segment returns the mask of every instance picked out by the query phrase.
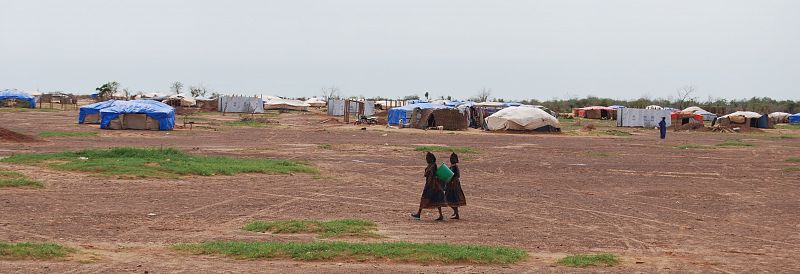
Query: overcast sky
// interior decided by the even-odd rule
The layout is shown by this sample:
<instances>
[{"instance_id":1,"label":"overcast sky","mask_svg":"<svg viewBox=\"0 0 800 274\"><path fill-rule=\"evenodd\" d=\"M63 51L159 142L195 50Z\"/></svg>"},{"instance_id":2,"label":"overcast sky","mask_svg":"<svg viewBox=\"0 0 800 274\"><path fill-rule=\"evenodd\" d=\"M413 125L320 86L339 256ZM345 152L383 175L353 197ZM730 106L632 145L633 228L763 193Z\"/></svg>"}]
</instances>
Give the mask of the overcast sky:
<instances>
[{"instance_id":1,"label":"overcast sky","mask_svg":"<svg viewBox=\"0 0 800 274\"><path fill-rule=\"evenodd\" d=\"M46 91L61 90L87 94L106 81L117 81L132 91L168 91L171 82L180 81L187 86L201 83L213 91L297 97L319 95L321 87L338 86L344 95L384 96L393 97L429 92L434 96L470 97L482 88L492 88L493 96L509 99L550 99L591 95L615 98L674 97L676 88L692 83L697 87L697 97L742 98L756 96L800 100L800 1L637 1L511 1L361 0L339 1L300 0L274 1L243 1L157 0L115 1L100 0L32 1L4 1L0 6L0 89L11 88Z\"/></svg>"}]
</instances>

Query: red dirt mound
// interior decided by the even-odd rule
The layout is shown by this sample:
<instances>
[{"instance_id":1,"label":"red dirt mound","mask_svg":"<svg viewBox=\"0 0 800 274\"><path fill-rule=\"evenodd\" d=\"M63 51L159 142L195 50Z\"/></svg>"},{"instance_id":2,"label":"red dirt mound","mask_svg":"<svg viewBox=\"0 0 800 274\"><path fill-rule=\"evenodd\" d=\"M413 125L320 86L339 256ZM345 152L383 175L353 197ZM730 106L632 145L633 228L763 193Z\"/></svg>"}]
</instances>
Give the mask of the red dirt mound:
<instances>
[{"instance_id":1,"label":"red dirt mound","mask_svg":"<svg viewBox=\"0 0 800 274\"><path fill-rule=\"evenodd\" d=\"M18 142L36 142L40 141L38 138L31 136L19 133L0 127L0 139L5 140L3 141Z\"/></svg>"}]
</instances>

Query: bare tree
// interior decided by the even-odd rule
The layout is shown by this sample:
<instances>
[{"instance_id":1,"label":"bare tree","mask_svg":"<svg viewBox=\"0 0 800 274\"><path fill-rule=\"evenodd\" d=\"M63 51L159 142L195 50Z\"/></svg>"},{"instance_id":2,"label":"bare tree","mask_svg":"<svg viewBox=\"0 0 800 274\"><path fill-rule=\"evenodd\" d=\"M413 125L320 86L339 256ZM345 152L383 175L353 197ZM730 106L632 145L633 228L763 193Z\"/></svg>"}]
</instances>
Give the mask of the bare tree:
<instances>
[{"instance_id":1,"label":"bare tree","mask_svg":"<svg viewBox=\"0 0 800 274\"><path fill-rule=\"evenodd\" d=\"M129 89L128 88L124 88L122 91L123 95L127 101L128 100L131 99L131 93Z\"/></svg>"},{"instance_id":2,"label":"bare tree","mask_svg":"<svg viewBox=\"0 0 800 274\"><path fill-rule=\"evenodd\" d=\"M680 108L683 109L687 107L688 107L688 103L695 100L694 94L696 90L696 88L693 84L689 84L684 86L677 89L677 102Z\"/></svg>"},{"instance_id":3,"label":"bare tree","mask_svg":"<svg viewBox=\"0 0 800 274\"><path fill-rule=\"evenodd\" d=\"M474 98L476 102L486 102L489 98L491 95L492 91L489 87L489 89L485 88L482 88Z\"/></svg>"},{"instance_id":4,"label":"bare tree","mask_svg":"<svg viewBox=\"0 0 800 274\"><path fill-rule=\"evenodd\" d=\"M176 94L179 94L184 86L181 82L177 81L173 83L172 83L170 87L171 91L172 91Z\"/></svg>"},{"instance_id":5,"label":"bare tree","mask_svg":"<svg viewBox=\"0 0 800 274\"><path fill-rule=\"evenodd\" d=\"M208 92L207 88L201 84L202 85L194 86L190 86L189 89L192 96L193 97L205 97Z\"/></svg>"},{"instance_id":6,"label":"bare tree","mask_svg":"<svg viewBox=\"0 0 800 274\"><path fill-rule=\"evenodd\" d=\"M331 99L340 99L340 90L339 88L335 86L330 86L332 87L321 89L322 95L323 100L327 101Z\"/></svg>"}]
</instances>

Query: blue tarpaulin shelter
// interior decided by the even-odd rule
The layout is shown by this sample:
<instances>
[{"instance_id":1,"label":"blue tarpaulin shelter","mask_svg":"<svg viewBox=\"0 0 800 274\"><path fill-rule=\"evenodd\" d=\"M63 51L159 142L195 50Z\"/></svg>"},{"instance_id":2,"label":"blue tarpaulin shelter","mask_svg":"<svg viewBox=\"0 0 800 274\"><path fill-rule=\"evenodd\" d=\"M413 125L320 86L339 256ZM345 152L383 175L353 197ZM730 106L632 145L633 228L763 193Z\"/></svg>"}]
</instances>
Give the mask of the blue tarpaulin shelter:
<instances>
[{"instance_id":1,"label":"blue tarpaulin shelter","mask_svg":"<svg viewBox=\"0 0 800 274\"><path fill-rule=\"evenodd\" d=\"M21 91L13 89L5 89L7 90L0 91L0 100L13 99L19 100L22 101L27 101L29 105L29 108L35 108L35 100L34 96L31 95Z\"/></svg>"},{"instance_id":2,"label":"blue tarpaulin shelter","mask_svg":"<svg viewBox=\"0 0 800 274\"><path fill-rule=\"evenodd\" d=\"M790 115L788 118L789 123L792 124L800 124L800 113L795 113L797 114Z\"/></svg>"},{"instance_id":3,"label":"blue tarpaulin shelter","mask_svg":"<svg viewBox=\"0 0 800 274\"><path fill-rule=\"evenodd\" d=\"M426 103L418 103L416 104L410 104L405 106L393 108L388 111L387 119L387 123L391 125L406 124L408 123L409 116L415 108L424 109L452 109L453 107L438 104Z\"/></svg>"},{"instance_id":4,"label":"blue tarpaulin shelter","mask_svg":"<svg viewBox=\"0 0 800 274\"><path fill-rule=\"evenodd\" d=\"M99 102L87 105L80 107L79 112L78 123L81 124L85 123L86 117L88 115L95 114L99 114L100 110L107 108L113 105L119 101L113 100L109 100L107 101Z\"/></svg>"},{"instance_id":5,"label":"blue tarpaulin shelter","mask_svg":"<svg viewBox=\"0 0 800 274\"><path fill-rule=\"evenodd\" d=\"M135 100L131 101L115 101L112 106L107 107L100 110L100 117L101 121L100 128L107 129L111 121L117 118L121 115L128 114L145 114L150 118L159 121L159 130L172 130L175 122L175 109L172 107L161 102L150 100Z\"/></svg>"}]
</instances>

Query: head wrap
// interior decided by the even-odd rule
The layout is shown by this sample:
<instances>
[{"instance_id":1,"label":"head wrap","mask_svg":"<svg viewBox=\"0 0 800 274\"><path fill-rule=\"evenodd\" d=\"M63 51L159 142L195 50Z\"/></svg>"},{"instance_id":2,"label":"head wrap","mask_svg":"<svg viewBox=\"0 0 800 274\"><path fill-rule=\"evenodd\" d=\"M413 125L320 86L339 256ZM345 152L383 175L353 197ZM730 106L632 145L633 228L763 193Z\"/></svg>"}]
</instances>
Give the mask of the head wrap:
<instances>
[{"instance_id":1,"label":"head wrap","mask_svg":"<svg viewBox=\"0 0 800 274\"><path fill-rule=\"evenodd\" d=\"M432 153L428 152L427 152L426 156L426 160L428 164L435 164L436 162L436 158Z\"/></svg>"},{"instance_id":2,"label":"head wrap","mask_svg":"<svg viewBox=\"0 0 800 274\"><path fill-rule=\"evenodd\" d=\"M457 154L453 152L450 156L450 160L451 164L455 164L459 162L459 160Z\"/></svg>"}]
</instances>

